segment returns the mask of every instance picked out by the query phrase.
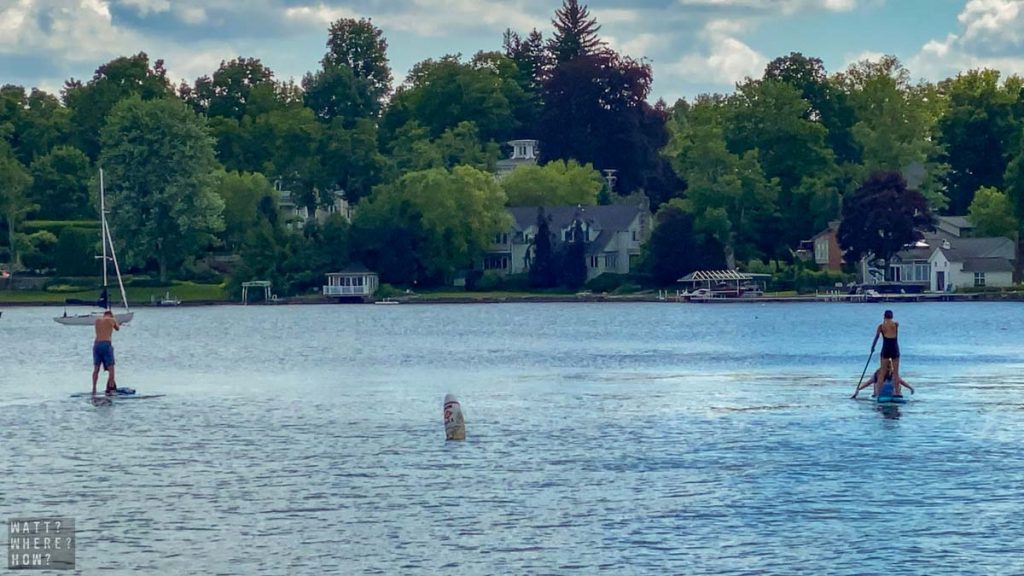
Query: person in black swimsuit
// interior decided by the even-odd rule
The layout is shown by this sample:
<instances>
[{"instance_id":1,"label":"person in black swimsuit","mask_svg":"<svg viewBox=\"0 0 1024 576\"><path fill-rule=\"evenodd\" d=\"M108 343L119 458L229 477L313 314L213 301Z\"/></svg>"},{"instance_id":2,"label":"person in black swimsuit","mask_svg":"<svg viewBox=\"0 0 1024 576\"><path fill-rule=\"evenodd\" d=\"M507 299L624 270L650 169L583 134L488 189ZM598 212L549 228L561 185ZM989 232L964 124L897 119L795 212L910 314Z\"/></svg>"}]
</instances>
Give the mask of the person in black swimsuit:
<instances>
[{"instance_id":1,"label":"person in black swimsuit","mask_svg":"<svg viewBox=\"0 0 1024 576\"><path fill-rule=\"evenodd\" d=\"M887 362L891 362L892 370L892 380L894 384L895 393L900 395L900 379L899 375L900 353L898 341L898 333L899 323L893 320L893 312L890 310L885 310L883 317L883 321L878 325L872 347L873 350L880 336L883 341L880 357L880 370L884 370L886 366Z\"/></svg>"}]
</instances>

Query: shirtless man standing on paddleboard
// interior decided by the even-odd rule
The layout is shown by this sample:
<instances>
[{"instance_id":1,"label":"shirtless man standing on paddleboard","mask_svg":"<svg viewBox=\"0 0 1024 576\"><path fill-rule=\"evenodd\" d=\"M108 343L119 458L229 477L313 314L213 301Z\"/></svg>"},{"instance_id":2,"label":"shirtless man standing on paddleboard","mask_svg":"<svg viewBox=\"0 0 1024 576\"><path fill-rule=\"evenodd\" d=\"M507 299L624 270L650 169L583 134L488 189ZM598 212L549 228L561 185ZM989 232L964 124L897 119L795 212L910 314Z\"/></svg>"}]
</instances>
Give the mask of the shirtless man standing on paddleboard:
<instances>
[{"instance_id":1,"label":"shirtless man standing on paddleboard","mask_svg":"<svg viewBox=\"0 0 1024 576\"><path fill-rule=\"evenodd\" d=\"M106 394L113 394L116 390L114 353L112 343L112 335L114 330L119 330L120 326L110 310L106 310L101 317L96 319L94 323L95 331L95 340L93 346L93 353L94 369L92 375L92 394L96 395L96 385L101 365L109 372L106 387Z\"/></svg>"}]
</instances>

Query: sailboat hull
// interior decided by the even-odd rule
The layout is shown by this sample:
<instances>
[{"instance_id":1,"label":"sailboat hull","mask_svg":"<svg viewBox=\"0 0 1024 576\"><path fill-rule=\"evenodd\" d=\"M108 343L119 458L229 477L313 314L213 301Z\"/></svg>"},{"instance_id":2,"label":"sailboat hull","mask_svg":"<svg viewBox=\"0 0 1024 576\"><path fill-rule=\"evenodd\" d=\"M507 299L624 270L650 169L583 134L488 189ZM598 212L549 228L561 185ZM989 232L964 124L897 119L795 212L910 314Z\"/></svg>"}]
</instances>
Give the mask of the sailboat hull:
<instances>
[{"instance_id":1,"label":"sailboat hull","mask_svg":"<svg viewBox=\"0 0 1024 576\"><path fill-rule=\"evenodd\" d=\"M53 319L59 323L65 325L71 325L92 326L98 318L102 317L102 312L94 312L96 313L71 315L56 317ZM113 313L118 323L123 324L130 322L134 315L133 312Z\"/></svg>"}]
</instances>

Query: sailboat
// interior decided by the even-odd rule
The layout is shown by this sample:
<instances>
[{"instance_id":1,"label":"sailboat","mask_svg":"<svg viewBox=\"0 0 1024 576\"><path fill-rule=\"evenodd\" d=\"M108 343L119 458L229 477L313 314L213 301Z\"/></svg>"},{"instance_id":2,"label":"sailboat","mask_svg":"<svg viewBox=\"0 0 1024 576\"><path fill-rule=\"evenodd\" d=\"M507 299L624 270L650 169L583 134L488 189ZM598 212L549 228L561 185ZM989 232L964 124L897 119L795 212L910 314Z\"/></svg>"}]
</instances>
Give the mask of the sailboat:
<instances>
[{"instance_id":1,"label":"sailboat","mask_svg":"<svg viewBox=\"0 0 1024 576\"><path fill-rule=\"evenodd\" d=\"M128 323L135 314L129 310L127 298L114 247L106 217L103 172L100 168L100 206L102 245L102 267L103 285L99 298L95 304L105 310L111 310L109 301L108 282L108 261L113 263L115 273L123 304L123 311L115 312L114 316L119 323ZM63 315L53 319L57 322L64 325L93 325L96 318L102 316L102 312L68 315L66 308L67 303L76 303L65 299L65 310Z\"/></svg>"}]
</instances>

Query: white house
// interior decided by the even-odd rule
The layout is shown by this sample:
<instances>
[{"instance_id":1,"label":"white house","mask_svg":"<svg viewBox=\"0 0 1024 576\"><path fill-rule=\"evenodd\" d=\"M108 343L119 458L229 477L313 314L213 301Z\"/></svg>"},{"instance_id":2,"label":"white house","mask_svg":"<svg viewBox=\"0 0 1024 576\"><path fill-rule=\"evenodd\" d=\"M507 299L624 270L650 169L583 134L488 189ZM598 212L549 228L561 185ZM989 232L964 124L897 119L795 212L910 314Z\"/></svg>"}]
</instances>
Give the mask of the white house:
<instances>
[{"instance_id":1,"label":"white house","mask_svg":"<svg viewBox=\"0 0 1024 576\"><path fill-rule=\"evenodd\" d=\"M585 237L588 280L606 272L624 274L634 270L644 242L649 238L651 230L650 214L645 198L636 204L597 206L567 206L547 207L543 208L552 238L552 248L557 249L569 240L577 222L581 225ZM513 221L512 229L497 235L483 258L483 270L504 274L518 274L528 272L534 254L533 245L538 229L538 207L514 207L508 209Z\"/></svg>"},{"instance_id":2,"label":"white house","mask_svg":"<svg viewBox=\"0 0 1024 576\"><path fill-rule=\"evenodd\" d=\"M538 141L530 139L520 139L518 140L512 140L506 143L511 147L511 152L509 158L497 161L495 171L498 178L503 177L510 173L517 167L521 165L536 165L539 156L538 147Z\"/></svg>"},{"instance_id":3,"label":"white house","mask_svg":"<svg viewBox=\"0 0 1024 576\"><path fill-rule=\"evenodd\" d=\"M893 256L889 264L889 278L895 282L918 284L931 291L953 291L957 289L976 287L1007 287L1012 285L1012 274L1016 247L1011 239L1003 237L974 238L966 237L974 228L966 217L954 217L939 217L935 231L926 233L923 239Z\"/></svg>"},{"instance_id":4,"label":"white house","mask_svg":"<svg viewBox=\"0 0 1024 576\"><path fill-rule=\"evenodd\" d=\"M928 260L931 273L929 289L936 291L952 291L959 288L974 287L1012 287L1014 244L1009 238L963 238L954 240L942 240L932 252Z\"/></svg>"},{"instance_id":5,"label":"white house","mask_svg":"<svg viewBox=\"0 0 1024 576\"><path fill-rule=\"evenodd\" d=\"M333 190L326 193L330 200L329 204L317 206L313 214L307 206L297 204L290 191L282 189L281 181L277 180L274 185L279 194L278 207L280 212L289 226L295 226L301 229L311 218L315 218L317 222L323 222L332 214L339 213L351 222L353 214L353 209L346 199L342 190Z\"/></svg>"}]
</instances>

